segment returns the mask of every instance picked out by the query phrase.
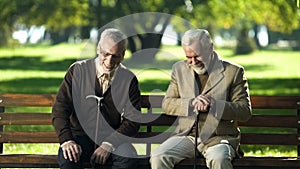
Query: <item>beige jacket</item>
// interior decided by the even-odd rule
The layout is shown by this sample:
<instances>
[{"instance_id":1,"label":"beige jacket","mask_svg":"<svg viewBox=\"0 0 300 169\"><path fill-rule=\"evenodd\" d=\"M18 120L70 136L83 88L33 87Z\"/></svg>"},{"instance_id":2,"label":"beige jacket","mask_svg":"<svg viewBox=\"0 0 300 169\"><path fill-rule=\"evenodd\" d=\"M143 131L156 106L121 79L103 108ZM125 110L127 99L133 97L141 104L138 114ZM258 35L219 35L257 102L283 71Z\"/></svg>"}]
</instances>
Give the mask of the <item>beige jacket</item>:
<instances>
[{"instance_id":1,"label":"beige jacket","mask_svg":"<svg viewBox=\"0 0 300 169\"><path fill-rule=\"evenodd\" d=\"M207 147L223 142L229 143L233 148L239 152L240 134L237 124L238 121L246 121L250 118L252 113L249 93L247 80L245 76L243 67L219 59L218 55L214 52L211 68L208 72L209 74L209 78L206 85L201 93L211 96L215 99L215 104L210 109L209 113L201 113L199 123L201 127L200 130L200 141L198 148L200 152L204 151ZM179 61L173 65L171 79L170 83L163 101L162 107L165 113L169 115L178 116L178 124L175 130L176 135L186 135L191 131L196 119L191 102L199 93L193 70L186 61ZM237 153L240 157L243 153Z\"/></svg>"}]
</instances>

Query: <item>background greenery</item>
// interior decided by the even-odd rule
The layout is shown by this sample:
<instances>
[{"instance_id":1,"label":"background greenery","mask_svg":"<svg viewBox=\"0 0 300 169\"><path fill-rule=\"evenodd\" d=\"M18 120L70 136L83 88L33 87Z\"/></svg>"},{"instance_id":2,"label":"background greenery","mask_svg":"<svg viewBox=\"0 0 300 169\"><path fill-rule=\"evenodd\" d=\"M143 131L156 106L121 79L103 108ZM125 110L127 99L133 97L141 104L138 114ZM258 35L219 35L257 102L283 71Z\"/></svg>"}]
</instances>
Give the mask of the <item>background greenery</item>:
<instances>
[{"instance_id":1,"label":"background greenery","mask_svg":"<svg viewBox=\"0 0 300 169\"><path fill-rule=\"evenodd\" d=\"M74 61L86 58L91 58L95 56L95 48L93 44L87 42L78 44L63 44L51 46L23 46L12 48L0 48L0 82L1 84L0 93L56 93L59 86L68 68ZM248 55L234 55L231 49L216 49L222 58L241 65L245 67L245 72L249 82L251 95L300 95L300 78L299 60L300 52L279 50L280 51L268 50L260 50ZM130 59L130 53L128 52L123 63L136 74L140 82L140 86L143 94L149 94L161 90L162 95L165 92L169 81L172 64L179 60L186 58L180 46L163 46L160 50L155 61L148 63L139 62L137 63Z\"/></svg>"},{"instance_id":2,"label":"background greenery","mask_svg":"<svg viewBox=\"0 0 300 169\"><path fill-rule=\"evenodd\" d=\"M61 42L66 42L73 38L86 39L90 37L89 31L93 28L98 29L113 21L126 33L129 30L138 33L129 37L129 49L133 53L142 49L153 48L159 48L162 36L165 33L168 26L172 25L177 33L175 36L180 36L189 26L207 29L213 36L217 34L221 35L230 33L230 39L235 38L238 42L235 51L237 53L253 52L252 43L248 35L249 29L254 32L255 45L259 48L263 47L258 41L258 33L261 25L266 26L270 35L270 42L275 43L279 40L293 40L294 45L293 48L299 50L300 43L299 38L295 38L300 34L299 27L300 11L297 5L297 0L267 0L263 1L227 0L203 0L199 1L185 0L159 0L139 1L135 0L129 1L107 0L78 0L67 3L63 0L53 0L49 1L37 0L28 0L24 1L16 0L0 0L0 46L12 45L16 42L11 38L11 34L17 30L23 30L28 31L33 26L44 26L47 31L45 39L53 44L57 44ZM128 22L116 23L126 16L133 16ZM153 59L156 55L151 55L142 59ZM280 33L285 33L280 37L274 35ZM181 22L184 18L185 23Z\"/></svg>"},{"instance_id":3,"label":"background greenery","mask_svg":"<svg viewBox=\"0 0 300 169\"><path fill-rule=\"evenodd\" d=\"M0 48L0 93L56 93L67 69L74 61L86 58L91 58L95 56L95 45L87 42L77 44L62 44L51 46L46 45L32 46L20 46L13 48ZM234 55L232 49L220 49L216 49L222 58L245 66L245 72L249 82L251 95L300 95L300 76L299 61L300 52L279 50L260 50L248 55ZM169 83L172 64L185 58L184 54L180 46L163 46L159 52L156 59L153 63L135 63L130 58L130 53L128 52L123 63L132 70L138 77L142 94L164 94ZM281 156L296 156L296 147L292 146L286 146L282 147L274 146L245 146L246 155ZM28 144L14 145L16 144L5 144L4 151L11 153L36 153L57 154L58 144L44 144L40 145ZM296 132L285 130L262 129L266 132ZM253 113L267 114L270 113L281 113L283 112L266 111L258 110ZM32 130L52 130L52 125L47 128L32 128ZM39 112L43 111L50 112L51 108L32 110ZM4 130L22 130L23 125L17 128L7 128ZM142 145L137 145L139 152L143 153L144 149ZM286 111L283 113L292 114L297 112ZM251 129L243 129L244 131L251 132ZM18 111L16 108L10 111Z\"/></svg>"}]
</instances>

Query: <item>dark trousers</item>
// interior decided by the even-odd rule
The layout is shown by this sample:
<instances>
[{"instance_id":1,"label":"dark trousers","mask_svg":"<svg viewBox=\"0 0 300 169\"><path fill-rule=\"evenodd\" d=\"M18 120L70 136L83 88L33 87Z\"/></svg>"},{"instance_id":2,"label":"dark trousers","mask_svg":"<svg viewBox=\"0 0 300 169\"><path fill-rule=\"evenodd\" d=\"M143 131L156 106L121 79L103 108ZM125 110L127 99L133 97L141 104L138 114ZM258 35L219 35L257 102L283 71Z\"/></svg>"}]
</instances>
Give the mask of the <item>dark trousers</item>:
<instances>
[{"instance_id":1,"label":"dark trousers","mask_svg":"<svg viewBox=\"0 0 300 169\"><path fill-rule=\"evenodd\" d=\"M83 164L85 162L90 162L91 155L92 155L96 147L93 141L87 136L78 136L80 137L75 137L75 139L76 143L80 145L82 149L82 153L79 161L76 163L67 159L63 158L63 153L61 148L59 148L58 156L58 160L59 166L62 169L84 169ZM112 164L111 169L133 169L138 168L137 163L137 158L133 158L136 156L136 152L134 148L131 144L127 143L125 143L117 147L115 152L111 153L111 154L107 162L109 162ZM95 168L101 168L101 165L96 165ZM125 147L125 152L124 150Z\"/></svg>"}]
</instances>

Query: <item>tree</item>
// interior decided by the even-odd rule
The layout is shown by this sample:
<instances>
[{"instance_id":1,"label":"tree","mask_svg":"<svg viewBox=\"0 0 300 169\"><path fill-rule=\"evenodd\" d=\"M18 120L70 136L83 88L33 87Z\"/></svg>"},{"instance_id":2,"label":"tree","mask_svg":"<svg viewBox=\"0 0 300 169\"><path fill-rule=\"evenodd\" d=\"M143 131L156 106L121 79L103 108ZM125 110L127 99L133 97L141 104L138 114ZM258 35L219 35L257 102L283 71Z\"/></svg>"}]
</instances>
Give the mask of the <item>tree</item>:
<instances>
[{"instance_id":1,"label":"tree","mask_svg":"<svg viewBox=\"0 0 300 169\"><path fill-rule=\"evenodd\" d=\"M167 0L145 1L132 0L130 1L104 0L100 0L96 1L92 1L90 10L96 15L94 15L97 19L92 22L99 28L102 28L116 26L121 29L128 35L129 49L133 54L131 59L137 61L149 62L153 61L157 52L160 47L162 38L166 28L168 25L172 16L171 15L178 6L184 5L183 1L179 0ZM153 13L159 11L166 12L164 13ZM144 50L147 50L147 52L139 53ZM96 11L102 11L101 14ZM112 12L114 15L110 15Z\"/></svg>"},{"instance_id":2,"label":"tree","mask_svg":"<svg viewBox=\"0 0 300 169\"><path fill-rule=\"evenodd\" d=\"M188 19L199 27L206 28L213 34L214 32L214 28L222 28L227 29L233 27L235 27L241 31L239 34L243 34L243 32L247 32L257 24L263 24L267 26L270 30L274 31L290 33L291 32L299 27L299 23L300 15L296 5L295 1L291 0L274 0L256 1L234 0L236 1L228 0L209 0L192 3L193 11L189 13L184 13L183 10L179 11L179 15L185 14L183 16ZM251 40L240 38L243 42L250 42L245 44L246 45L251 46ZM244 36L245 38L249 38L248 36Z\"/></svg>"},{"instance_id":3,"label":"tree","mask_svg":"<svg viewBox=\"0 0 300 169\"><path fill-rule=\"evenodd\" d=\"M299 27L299 21L300 15L294 0L267 0L263 1L227 0L203 0L199 1L191 0L152 0L146 1L132 0L128 1L114 0L85 0L71 1L67 3L63 0L53 0L49 1L39 0L28 0L24 1L14 0L2 0L0 3L0 36L3 44L10 35L15 23L23 23L27 25L46 25L47 29L54 33L65 32L76 26L83 27L86 37L88 30L92 27L102 28L107 24L126 16L139 13L162 12L159 18L142 15L142 18L135 16L131 23L124 23L118 26L128 32L133 30L136 34L129 37L129 49L134 53L141 50L148 49L156 49L160 48L162 36L168 24L172 23L179 34L185 31L188 27L184 24L175 24L180 21L173 20L174 16L188 20L189 25L200 28L205 28L209 30L213 36L215 31L219 28L227 29L234 27L240 30L246 32L255 25L260 24L267 25L269 30L283 32L291 32ZM154 59L156 52L155 51L147 56L133 56L133 58L137 57L141 59L150 61ZM245 43L249 40L243 40Z\"/></svg>"},{"instance_id":4,"label":"tree","mask_svg":"<svg viewBox=\"0 0 300 169\"><path fill-rule=\"evenodd\" d=\"M88 0L83 0L73 1L67 2L63 0L53 0L49 1L39 0L28 0L24 1L16 0L0 0L0 9L1 13L0 18L0 31L1 29L0 35L5 38L2 43L2 45L7 43L8 38L10 37L14 27L15 23L21 23L29 26L34 25L40 26L41 25L45 25L48 30L55 33L59 32L61 29L65 29L72 26L84 25L88 24L87 20L88 10Z\"/></svg>"}]
</instances>

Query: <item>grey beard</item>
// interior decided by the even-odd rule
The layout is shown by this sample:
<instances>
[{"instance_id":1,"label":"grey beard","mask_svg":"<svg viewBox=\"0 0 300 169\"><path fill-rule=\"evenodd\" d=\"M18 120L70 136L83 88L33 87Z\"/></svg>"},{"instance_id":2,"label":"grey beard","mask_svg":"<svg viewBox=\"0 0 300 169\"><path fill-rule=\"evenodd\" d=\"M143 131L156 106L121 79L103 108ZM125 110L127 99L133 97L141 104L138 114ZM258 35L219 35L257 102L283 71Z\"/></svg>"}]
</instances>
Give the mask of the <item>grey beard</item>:
<instances>
[{"instance_id":1,"label":"grey beard","mask_svg":"<svg viewBox=\"0 0 300 169\"><path fill-rule=\"evenodd\" d=\"M199 75L202 75L206 73L206 69L204 68L202 68L191 66L195 72Z\"/></svg>"}]
</instances>

